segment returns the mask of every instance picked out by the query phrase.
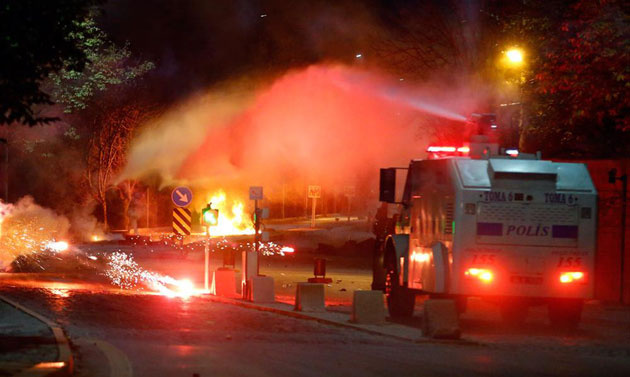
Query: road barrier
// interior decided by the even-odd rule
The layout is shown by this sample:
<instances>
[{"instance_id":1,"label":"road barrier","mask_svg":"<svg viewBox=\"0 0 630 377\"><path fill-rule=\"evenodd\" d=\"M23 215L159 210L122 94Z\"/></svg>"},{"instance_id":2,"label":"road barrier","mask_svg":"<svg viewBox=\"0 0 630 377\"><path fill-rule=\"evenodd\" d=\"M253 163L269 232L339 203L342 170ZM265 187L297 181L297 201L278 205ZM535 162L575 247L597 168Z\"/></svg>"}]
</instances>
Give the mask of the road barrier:
<instances>
[{"instance_id":1,"label":"road barrier","mask_svg":"<svg viewBox=\"0 0 630 377\"><path fill-rule=\"evenodd\" d=\"M382 291L378 290L355 290L353 293L353 302L352 307L351 322L363 324L381 324L385 322L385 315L384 296Z\"/></svg>"},{"instance_id":2,"label":"road barrier","mask_svg":"<svg viewBox=\"0 0 630 377\"><path fill-rule=\"evenodd\" d=\"M312 312L321 312L325 311L325 301L324 284L320 283L298 283L296 288L295 309L297 311Z\"/></svg>"},{"instance_id":3,"label":"road barrier","mask_svg":"<svg viewBox=\"0 0 630 377\"><path fill-rule=\"evenodd\" d=\"M251 287L249 296L249 300L253 302L262 303L273 302L275 301L274 284L274 278L267 276L259 276L261 275L252 277L249 281L249 286Z\"/></svg>"},{"instance_id":4,"label":"road barrier","mask_svg":"<svg viewBox=\"0 0 630 377\"><path fill-rule=\"evenodd\" d=\"M237 297L235 271L236 270L222 267L217 269L213 273L213 279L212 286L210 292L215 295L225 297L233 298Z\"/></svg>"}]
</instances>

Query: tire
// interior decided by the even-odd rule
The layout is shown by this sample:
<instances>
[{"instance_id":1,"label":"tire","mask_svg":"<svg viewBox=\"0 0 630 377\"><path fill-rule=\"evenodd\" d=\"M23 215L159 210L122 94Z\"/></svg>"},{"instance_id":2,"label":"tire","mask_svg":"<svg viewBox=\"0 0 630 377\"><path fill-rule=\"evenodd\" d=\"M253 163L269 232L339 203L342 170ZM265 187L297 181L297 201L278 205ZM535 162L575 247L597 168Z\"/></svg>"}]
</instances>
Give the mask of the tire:
<instances>
[{"instance_id":1,"label":"tire","mask_svg":"<svg viewBox=\"0 0 630 377\"><path fill-rule=\"evenodd\" d=\"M581 317L583 306L583 300L579 299L554 299L548 303L548 314L551 325L555 328L559 328L564 330L573 331L578 328Z\"/></svg>"},{"instance_id":2,"label":"tire","mask_svg":"<svg viewBox=\"0 0 630 377\"><path fill-rule=\"evenodd\" d=\"M528 311L528 306L525 302L518 300L506 300L500 303L500 310L502 319L505 324L518 326L523 325L527 317Z\"/></svg>"},{"instance_id":3,"label":"tire","mask_svg":"<svg viewBox=\"0 0 630 377\"><path fill-rule=\"evenodd\" d=\"M384 266L383 250L383 241L376 240L375 245L373 257L373 280L371 286L371 290L379 290L385 292L386 284L386 270Z\"/></svg>"},{"instance_id":4,"label":"tire","mask_svg":"<svg viewBox=\"0 0 630 377\"><path fill-rule=\"evenodd\" d=\"M388 311L391 318L407 318L413 316L415 304L415 293L405 287L400 286L398 274L396 267L389 264L387 268L385 289L386 297L387 297Z\"/></svg>"}]
</instances>

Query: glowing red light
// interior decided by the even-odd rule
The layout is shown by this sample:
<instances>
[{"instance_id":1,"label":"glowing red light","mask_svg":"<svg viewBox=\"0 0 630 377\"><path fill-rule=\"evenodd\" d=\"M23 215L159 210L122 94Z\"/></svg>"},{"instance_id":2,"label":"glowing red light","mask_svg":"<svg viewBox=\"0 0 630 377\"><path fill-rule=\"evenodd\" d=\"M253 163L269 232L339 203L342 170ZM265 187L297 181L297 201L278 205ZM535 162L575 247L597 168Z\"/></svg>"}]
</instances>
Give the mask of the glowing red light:
<instances>
[{"instance_id":1,"label":"glowing red light","mask_svg":"<svg viewBox=\"0 0 630 377\"><path fill-rule=\"evenodd\" d=\"M451 153L456 151L456 147L442 146L430 146L427 148L427 152L438 153L449 152Z\"/></svg>"},{"instance_id":2,"label":"glowing red light","mask_svg":"<svg viewBox=\"0 0 630 377\"><path fill-rule=\"evenodd\" d=\"M470 152L470 148L467 146L458 147L452 146L432 146L434 145L427 147L427 152L432 153L452 153L459 152L457 153L467 154Z\"/></svg>"},{"instance_id":3,"label":"glowing red light","mask_svg":"<svg viewBox=\"0 0 630 377\"><path fill-rule=\"evenodd\" d=\"M565 272L560 275L560 282L565 284L580 281L584 281L585 277L585 273L578 271L573 271L569 272Z\"/></svg>"},{"instance_id":4,"label":"glowing red light","mask_svg":"<svg viewBox=\"0 0 630 377\"><path fill-rule=\"evenodd\" d=\"M493 279L494 277L492 271L488 270L489 269L475 268L470 268L465 271L465 275L472 278L476 278L485 283L490 283Z\"/></svg>"}]
</instances>

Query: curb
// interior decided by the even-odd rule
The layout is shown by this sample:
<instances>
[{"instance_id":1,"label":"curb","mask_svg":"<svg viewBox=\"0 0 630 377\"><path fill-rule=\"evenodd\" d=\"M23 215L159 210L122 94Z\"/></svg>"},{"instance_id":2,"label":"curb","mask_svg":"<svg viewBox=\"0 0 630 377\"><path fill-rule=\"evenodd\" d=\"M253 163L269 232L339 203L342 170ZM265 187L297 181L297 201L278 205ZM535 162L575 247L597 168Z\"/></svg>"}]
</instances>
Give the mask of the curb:
<instances>
[{"instance_id":1,"label":"curb","mask_svg":"<svg viewBox=\"0 0 630 377\"><path fill-rule=\"evenodd\" d=\"M11 300L1 295L0 300L4 301L17 309L22 311L47 325L51 329L56 341L58 349L58 357L56 361L39 363L32 367L17 374L16 377L46 376L53 373L59 374L61 372L70 375L73 373L73 358L68 339L65 335L61 327L49 319Z\"/></svg>"},{"instance_id":2,"label":"curb","mask_svg":"<svg viewBox=\"0 0 630 377\"><path fill-rule=\"evenodd\" d=\"M211 301L234 305L266 312L270 312L290 317L307 320L312 320L321 323L334 326L351 329L374 335L382 336L397 340L415 343L447 344L462 345L481 345L477 342L463 339L455 340L450 340L423 338L406 337L388 333L368 328L349 322L345 322L328 319L298 311L281 309L257 304L239 299L235 299L217 296L209 294L205 296ZM283 304L280 302L275 301L268 304Z\"/></svg>"}]
</instances>

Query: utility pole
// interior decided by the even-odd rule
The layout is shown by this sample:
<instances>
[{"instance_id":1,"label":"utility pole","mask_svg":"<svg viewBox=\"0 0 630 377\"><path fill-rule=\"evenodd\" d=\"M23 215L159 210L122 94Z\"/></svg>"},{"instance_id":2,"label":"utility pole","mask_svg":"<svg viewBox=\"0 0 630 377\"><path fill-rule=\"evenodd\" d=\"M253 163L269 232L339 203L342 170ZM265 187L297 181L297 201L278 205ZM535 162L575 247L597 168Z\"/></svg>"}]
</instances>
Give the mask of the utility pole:
<instances>
[{"instance_id":1,"label":"utility pole","mask_svg":"<svg viewBox=\"0 0 630 377\"><path fill-rule=\"evenodd\" d=\"M612 168L609 172L609 182L612 184L616 183L616 180L621 180L622 184L622 203L621 224L620 257L620 283L619 300L622 305L624 302L623 298L624 298L623 290L624 286L625 244L626 223L627 201L627 182L628 178L627 174L617 177L617 169Z\"/></svg>"},{"instance_id":2,"label":"utility pole","mask_svg":"<svg viewBox=\"0 0 630 377\"><path fill-rule=\"evenodd\" d=\"M5 150L4 182L4 199L5 203L8 203L8 191L9 169L9 151L8 140L4 138L0 138L0 143L4 144Z\"/></svg>"},{"instance_id":3,"label":"utility pole","mask_svg":"<svg viewBox=\"0 0 630 377\"><path fill-rule=\"evenodd\" d=\"M286 188L286 184L283 183L282 190L282 218L285 219L285 206Z\"/></svg>"},{"instance_id":4,"label":"utility pole","mask_svg":"<svg viewBox=\"0 0 630 377\"><path fill-rule=\"evenodd\" d=\"M260 211L258 207L258 200L255 200L255 250L257 261L257 269L256 276L260 276L259 269L259 265L260 257L259 253L260 243L260 219L261 215Z\"/></svg>"},{"instance_id":5,"label":"utility pole","mask_svg":"<svg viewBox=\"0 0 630 377\"><path fill-rule=\"evenodd\" d=\"M146 198L146 226L147 228L151 227L149 225L150 201L149 197L150 193L149 187L147 185Z\"/></svg>"}]
</instances>

